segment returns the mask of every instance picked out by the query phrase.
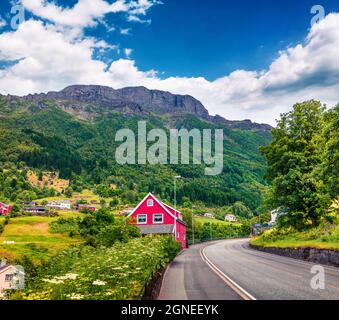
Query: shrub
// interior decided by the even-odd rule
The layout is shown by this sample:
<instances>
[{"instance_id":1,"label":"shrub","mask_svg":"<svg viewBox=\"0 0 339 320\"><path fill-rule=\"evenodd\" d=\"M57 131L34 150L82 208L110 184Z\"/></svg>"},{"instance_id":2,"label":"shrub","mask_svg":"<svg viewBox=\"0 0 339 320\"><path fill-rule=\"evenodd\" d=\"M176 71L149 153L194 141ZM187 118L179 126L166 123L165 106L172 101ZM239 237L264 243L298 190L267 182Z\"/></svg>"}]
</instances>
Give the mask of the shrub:
<instances>
[{"instance_id":1,"label":"shrub","mask_svg":"<svg viewBox=\"0 0 339 320\"><path fill-rule=\"evenodd\" d=\"M72 233L73 236L77 234L79 234L79 230L78 225L79 219L71 218L59 218L58 220L54 221L49 224L50 230L53 233L59 233L63 234L64 233Z\"/></svg>"},{"instance_id":2,"label":"shrub","mask_svg":"<svg viewBox=\"0 0 339 320\"><path fill-rule=\"evenodd\" d=\"M60 253L47 264L39 269L37 275L28 279L26 289L19 298L30 300L130 300L137 299L145 284L149 282L153 275L159 270L167 265L175 256L178 252L179 248L175 241L168 237L154 236L130 240L126 243L118 242L109 248L95 248L86 246L70 248Z\"/></svg>"}]
</instances>

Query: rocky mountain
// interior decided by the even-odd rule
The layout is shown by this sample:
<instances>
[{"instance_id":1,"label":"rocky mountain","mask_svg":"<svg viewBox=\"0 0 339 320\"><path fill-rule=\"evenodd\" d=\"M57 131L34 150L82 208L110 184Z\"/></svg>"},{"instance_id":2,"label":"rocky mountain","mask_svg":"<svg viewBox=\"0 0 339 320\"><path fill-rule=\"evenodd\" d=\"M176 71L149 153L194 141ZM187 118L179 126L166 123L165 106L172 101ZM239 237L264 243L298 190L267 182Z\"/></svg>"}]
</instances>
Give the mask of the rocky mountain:
<instances>
[{"instance_id":1,"label":"rocky mountain","mask_svg":"<svg viewBox=\"0 0 339 320\"><path fill-rule=\"evenodd\" d=\"M178 185L177 196L178 204L188 198L192 201L202 201L207 205L225 206L241 201L253 211L260 205L262 194L266 183L263 178L266 168L266 161L258 149L271 141L270 126L255 124L248 120L242 121L229 121L219 116L210 116L204 106L197 100L189 96L174 95L170 93L141 87L116 90L107 87L95 86L70 86L59 92L30 95L24 97L0 96L0 177L2 167L26 170L57 172L61 178L71 180L72 190L99 188L103 192L108 191L107 186L116 185L114 194L125 199L128 203L145 193L156 192L164 199L171 199L173 195L173 177L180 175L182 179ZM203 129L224 129L223 156L223 172L217 176L205 176L206 165L121 165L114 158L120 143L116 141L116 132L125 127L136 133L140 119L147 122L147 129L158 128L167 131L172 128ZM0 178L0 198L2 191L14 201L20 194L15 192L15 187L23 184L14 181L8 183L8 189L4 188Z\"/></svg>"},{"instance_id":2,"label":"rocky mountain","mask_svg":"<svg viewBox=\"0 0 339 320\"><path fill-rule=\"evenodd\" d=\"M176 95L168 92L157 90L150 90L144 87L129 87L116 90L110 87L94 85L72 85L58 92L52 92L37 94L31 94L21 98L33 102L43 108L45 100L52 100L57 101L64 110L74 114L74 112L78 114L87 110L89 105L107 109L125 114L131 114L146 115L151 113L176 115L185 114L191 114L196 116L201 119L233 129L236 128L246 130L268 131L272 129L270 125L253 123L249 120L239 121L229 121L220 116L210 116L207 110L200 101L189 95Z\"/></svg>"}]
</instances>

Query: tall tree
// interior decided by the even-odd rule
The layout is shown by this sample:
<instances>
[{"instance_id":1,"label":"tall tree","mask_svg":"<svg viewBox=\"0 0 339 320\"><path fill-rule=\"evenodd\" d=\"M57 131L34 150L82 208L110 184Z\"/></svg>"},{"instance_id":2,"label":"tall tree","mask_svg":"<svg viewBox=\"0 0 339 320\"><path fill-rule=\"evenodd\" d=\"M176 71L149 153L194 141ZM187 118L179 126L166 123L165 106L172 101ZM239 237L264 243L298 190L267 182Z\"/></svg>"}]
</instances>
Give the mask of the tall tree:
<instances>
[{"instance_id":1,"label":"tall tree","mask_svg":"<svg viewBox=\"0 0 339 320\"><path fill-rule=\"evenodd\" d=\"M330 110L325 116L325 121L324 136L325 142L324 159L322 169L323 178L328 192L332 198L338 197L339 193L339 104L336 107Z\"/></svg>"},{"instance_id":2,"label":"tall tree","mask_svg":"<svg viewBox=\"0 0 339 320\"><path fill-rule=\"evenodd\" d=\"M296 104L291 112L282 115L278 123L277 128L272 131L273 139L272 143L268 146L261 149L268 162L267 178L272 182L272 189L270 193L270 202L272 207L283 207L287 214L280 220L284 223L294 227L299 230L309 226L314 226L318 224L320 219L329 203L330 198L324 187L324 181L320 178L319 169L322 164L325 151L325 141L323 133L325 110L319 101L311 101Z\"/></svg>"}]
</instances>

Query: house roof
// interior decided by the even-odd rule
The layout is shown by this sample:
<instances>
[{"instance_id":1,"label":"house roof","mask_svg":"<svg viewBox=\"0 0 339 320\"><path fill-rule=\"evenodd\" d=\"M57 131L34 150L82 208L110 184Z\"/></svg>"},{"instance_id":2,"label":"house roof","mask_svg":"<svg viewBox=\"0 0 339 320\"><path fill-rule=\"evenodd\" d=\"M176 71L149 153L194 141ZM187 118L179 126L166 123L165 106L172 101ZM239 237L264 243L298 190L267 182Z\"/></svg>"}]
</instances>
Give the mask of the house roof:
<instances>
[{"instance_id":1,"label":"house roof","mask_svg":"<svg viewBox=\"0 0 339 320\"><path fill-rule=\"evenodd\" d=\"M0 266L0 273L4 272L6 270L12 266L8 265L3 265L5 266Z\"/></svg>"},{"instance_id":2,"label":"house roof","mask_svg":"<svg viewBox=\"0 0 339 320\"><path fill-rule=\"evenodd\" d=\"M49 201L48 204L70 204L70 200L56 200L54 201Z\"/></svg>"},{"instance_id":3,"label":"house roof","mask_svg":"<svg viewBox=\"0 0 339 320\"><path fill-rule=\"evenodd\" d=\"M169 234L173 233L174 225L170 224L171 225L146 225L142 226L140 225L138 226L142 234L146 235L147 234Z\"/></svg>"}]
</instances>

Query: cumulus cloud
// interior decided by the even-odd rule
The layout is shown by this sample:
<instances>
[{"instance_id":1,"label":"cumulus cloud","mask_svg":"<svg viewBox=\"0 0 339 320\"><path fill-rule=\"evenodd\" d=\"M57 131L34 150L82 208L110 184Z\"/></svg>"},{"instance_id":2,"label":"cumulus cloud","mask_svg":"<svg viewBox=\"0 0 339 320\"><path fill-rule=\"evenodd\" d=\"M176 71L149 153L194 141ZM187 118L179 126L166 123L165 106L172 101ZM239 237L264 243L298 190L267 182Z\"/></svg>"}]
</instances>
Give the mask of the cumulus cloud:
<instances>
[{"instance_id":1,"label":"cumulus cloud","mask_svg":"<svg viewBox=\"0 0 339 320\"><path fill-rule=\"evenodd\" d=\"M14 62L13 65L0 71L0 92L4 93L25 94L29 92L38 92L48 90L58 89L63 86L72 83L93 83L109 81L108 74L105 73L106 66L103 62L92 59L92 53L95 48L102 48L107 46L103 41L97 42L93 39L88 38L80 41L70 41L67 35L59 31L54 26L45 26L42 22L30 20L20 25L17 31L4 33L0 35L0 59Z\"/></svg>"},{"instance_id":2,"label":"cumulus cloud","mask_svg":"<svg viewBox=\"0 0 339 320\"><path fill-rule=\"evenodd\" d=\"M1 16L0 14L0 29L6 26L7 24L7 23Z\"/></svg>"},{"instance_id":3,"label":"cumulus cloud","mask_svg":"<svg viewBox=\"0 0 339 320\"><path fill-rule=\"evenodd\" d=\"M97 19L109 13L125 12L128 11L128 7L124 1L119 0L111 4L103 0L80 0L71 8L65 8L57 6L54 2L48 2L41 0L22 0L22 3L25 8L37 16L61 25L72 26L81 26L79 27L92 26L95 24Z\"/></svg>"},{"instance_id":4,"label":"cumulus cloud","mask_svg":"<svg viewBox=\"0 0 339 320\"><path fill-rule=\"evenodd\" d=\"M311 99L318 99L330 105L338 103L339 81L339 13L332 13L319 23L314 25L302 43L282 51L266 70L237 70L213 81L209 81L203 77L175 77L161 78L161 73L154 70L140 71L135 60L127 59L120 59L107 64L93 57L94 50L106 50L110 45L102 41L80 35L75 31L67 33L63 27L34 20L25 21L17 30L0 34L0 60L11 62L9 66L0 70L0 92L22 95L34 92L42 92L52 90L59 90L70 84L93 84L106 85L116 88L141 85L154 89L165 90L180 94L189 94L202 101L211 114L219 114L229 119L246 119L273 124L280 113L288 111L295 102ZM125 49L124 53L128 59L132 53L132 49ZM139 14L143 12L141 9L132 13ZM143 4L144 0L137 3Z\"/></svg>"},{"instance_id":5,"label":"cumulus cloud","mask_svg":"<svg viewBox=\"0 0 339 320\"><path fill-rule=\"evenodd\" d=\"M137 19L140 19L140 16L145 16L148 10L154 5L159 3L159 1L153 0L139 0L135 1L121 0L117 0L111 4L104 0L80 0L71 8L66 8L58 6L53 2L49 2L42 0L21 0L24 7L35 15L39 17L61 25L73 27L87 27L96 25L98 20L107 14L114 13L124 12L128 13L129 17L133 16Z\"/></svg>"}]
</instances>

